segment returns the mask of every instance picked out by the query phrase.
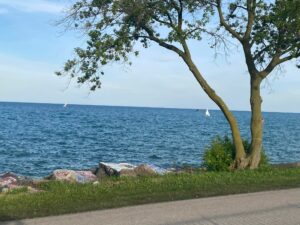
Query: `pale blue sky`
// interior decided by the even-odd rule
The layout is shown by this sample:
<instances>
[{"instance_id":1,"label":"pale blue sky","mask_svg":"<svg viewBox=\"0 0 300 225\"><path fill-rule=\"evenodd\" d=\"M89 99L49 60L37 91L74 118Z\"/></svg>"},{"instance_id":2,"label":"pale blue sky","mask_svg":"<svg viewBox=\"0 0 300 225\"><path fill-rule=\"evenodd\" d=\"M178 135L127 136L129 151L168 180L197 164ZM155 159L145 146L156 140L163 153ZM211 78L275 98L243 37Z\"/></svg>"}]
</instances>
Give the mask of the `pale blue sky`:
<instances>
[{"instance_id":1,"label":"pale blue sky","mask_svg":"<svg viewBox=\"0 0 300 225\"><path fill-rule=\"evenodd\" d=\"M64 61L73 55L72 48L84 45L84 39L82 35L69 32L64 34L62 28L54 26L54 23L62 17L62 11L69 1L57 0L0 0L0 101L34 102L92 104L101 105L120 105L186 108L206 108L217 109L215 105L204 93L184 64L179 59L176 55L153 44L151 48L142 51L140 56L133 60L133 66L113 65L105 69L106 73L102 80L103 88L91 93L86 86L78 87L74 81L70 83L68 79L56 77L54 72L63 66ZM218 94L222 96L231 109L240 110L249 110L249 79L241 50L237 49L232 50L233 54L229 56L226 61L221 55L215 60L213 51L204 43L191 45L195 61L208 81L215 89ZM263 90L263 111L300 112L300 71L295 67L295 63L286 63L283 71L270 77Z\"/></svg>"}]
</instances>

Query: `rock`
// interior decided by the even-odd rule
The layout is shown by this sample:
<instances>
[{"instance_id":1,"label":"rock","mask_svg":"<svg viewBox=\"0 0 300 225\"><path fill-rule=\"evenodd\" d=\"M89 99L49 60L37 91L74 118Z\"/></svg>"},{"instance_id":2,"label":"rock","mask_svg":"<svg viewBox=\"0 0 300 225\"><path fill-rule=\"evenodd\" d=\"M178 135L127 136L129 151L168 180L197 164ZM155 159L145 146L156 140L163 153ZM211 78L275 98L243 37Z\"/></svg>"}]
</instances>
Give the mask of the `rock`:
<instances>
[{"instance_id":1,"label":"rock","mask_svg":"<svg viewBox=\"0 0 300 225\"><path fill-rule=\"evenodd\" d=\"M171 172L167 170L156 166L152 164L148 164L150 165L146 165L153 170L156 174L163 175L168 173Z\"/></svg>"},{"instance_id":2,"label":"rock","mask_svg":"<svg viewBox=\"0 0 300 225\"><path fill-rule=\"evenodd\" d=\"M98 167L92 167L94 168L89 169L92 173L96 175L97 171L98 171Z\"/></svg>"},{"instance_id":3,"label":"rock","mask_svg":"<svg viewBox=\"0 0 300 225\"><path fill-rule=\"evenodd\" d=\"M136 168L132 169L122 169L119 174L121 177L127 176L128 178L128 176L133 177L137 176L136 172L135 171Z\"/></svg>"},{"instance_id":4,"label":"rock","mask_svg":"<svg viewBox=\"0 0 300 225\"><path fill-rule=\"evenodd\" d=\"M152 169L149 165L143 164L141 165L140 165L135 168L134 169L134 173L139 176L149 176L158 174L156 172L156 171Z\"/></svg>"},{"instance_id":5,"label":"rock","mask_svg":"<svg viewBox=\"0 0 300 225\"><path fill-rule=\"evenodd\" d=\"M50 176L52 180L62 181L78 183L86 183L93 182L97 180L97 176L95 175L90 171L79 171L60 169L62 170L55 170L51 176Z\"/></svg>"},{"instance_id":6,"label":"rock","mask_svg":"<svg viewBox=\"0 0 300 225\"><path fill-rule=\"evenodd\" d=\"M12 175L9 173L5 174L0 177L0 187L5 187L13 185L16 185L18 181L17 176L13 175Z\"/></svg>"},{"instance_id":7,"label":"rock","mask_svg":"<svg viewBox=\"0 0 300 225\"><path fill-rule=\"evenodd\" d=\"M96 175L95 175L90 171L75 171L76 173L76 178L78 179L76 179L78 183L87 183L96 181L97 179Z\"/></svg>"},{"instance_id":8,"label":"rock","mask_svg":"<svg viewBox=\"0 0 300 225\"><path fill-rule=\"evenodd\" d=\"M97 177L110 176L119 176L122 174L128 174L132 171L133 171L136 166L133 165L128 163L118 163L120 164L114 163L108 163L100 162L98 170L96 173Z\"/></svg>"},{"instance_id":9,"label":"rock","mask_svg":"<svg viewBox=\"0 0 300 225\"><path fill-rule=\"evenodd\" d=\"M102 178L106 176L142 176L153 175L157 174L162 175L167 173L171 171L169 171L151 164L147 165L148 164L144 164L137 166L127 163L118 163L120 164L114 163L108 163L100 162L98 170L96 171L96 175L98 178Z\"/></svg>"},{"instance_id":10,"label":"rock","mask_svg":"<svg viewBox=\"0 0 300 225\"><path fill-rule=\"evenodd\" d=\"M19 188L24 188L22 187L26 186L32 185L33 182L32 179L31 179L27 177L17 175L9 172L1 175L0 176L0 192L4 192L8 190L8 191Z\"/></svg>"},{"instance_id":11,"label":"rock","mask_svg":"<svg viewBox=\"0 0 300 225\"><path fill-rule=\"evenodd\" d=\"M96 178L100 178L101 180L101 178L109 176L106 172L105 169L105 167L99 165L99 166L95 172L94 174L98 177Z\"/></svg>"}]
</instances>

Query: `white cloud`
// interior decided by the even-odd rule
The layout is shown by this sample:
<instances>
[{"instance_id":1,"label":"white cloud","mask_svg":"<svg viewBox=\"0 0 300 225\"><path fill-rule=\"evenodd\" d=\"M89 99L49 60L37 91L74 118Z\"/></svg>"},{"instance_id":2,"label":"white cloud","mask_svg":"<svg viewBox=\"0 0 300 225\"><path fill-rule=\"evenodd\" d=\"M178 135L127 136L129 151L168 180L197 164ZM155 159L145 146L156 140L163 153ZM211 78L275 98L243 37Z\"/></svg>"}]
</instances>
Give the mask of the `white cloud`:
<instances>
[{"instance_id":1,"label":"white cloud","mask_svg":"<svg viewBox=\"0 0 300 225\"><path fill-rule=\"evenodd\" d=\"M9 8L10 9L14 9L19 11L28 12L35 12L54 13L58 13L62 11L65 7L66 6L62 4L57 2L44 0L25 0L27 1L21 0L1 0L0 3L0 7L6 7L1 9L0 10L0 15L2 9L2 12L7 12Z\"/></svg>"}]
</instances>

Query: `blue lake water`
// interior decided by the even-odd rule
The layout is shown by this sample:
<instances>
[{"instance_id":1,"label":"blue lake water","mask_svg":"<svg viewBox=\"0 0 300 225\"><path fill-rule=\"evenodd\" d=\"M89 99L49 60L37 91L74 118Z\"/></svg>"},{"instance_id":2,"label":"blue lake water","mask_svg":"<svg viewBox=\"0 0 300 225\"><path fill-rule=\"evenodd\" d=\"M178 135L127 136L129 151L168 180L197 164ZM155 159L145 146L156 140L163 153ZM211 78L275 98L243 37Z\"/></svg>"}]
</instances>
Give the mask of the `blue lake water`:
<instances>
[{"instance_id":1,"label":"blue lake water","mask_svg":"<svg viewBox=\"0 0 300 225\"><path fill-rule=\"evenodd\" d=\"M20 174L40 177L48 174L55 169L61 168L78 169L88 168L96 166L99 161L141 163L151 163L164 168L186 164L194 166L200 165L204 147L209 144L211 139L217 135L231 134L228 125L220 111L211 111L211 119L204 116L205 110L145 108L123 107L89 106L69 105L66 109L62 105L44 104L0 103L0 173L6 171L12 171ZM264 113L265 126L264 133L264 147L267 154L273 163L300 161L300 114L286 113ZM249 128L250 112L234 112L239 122L243 137L249 137Z\"/></svg>"}]
</instances>

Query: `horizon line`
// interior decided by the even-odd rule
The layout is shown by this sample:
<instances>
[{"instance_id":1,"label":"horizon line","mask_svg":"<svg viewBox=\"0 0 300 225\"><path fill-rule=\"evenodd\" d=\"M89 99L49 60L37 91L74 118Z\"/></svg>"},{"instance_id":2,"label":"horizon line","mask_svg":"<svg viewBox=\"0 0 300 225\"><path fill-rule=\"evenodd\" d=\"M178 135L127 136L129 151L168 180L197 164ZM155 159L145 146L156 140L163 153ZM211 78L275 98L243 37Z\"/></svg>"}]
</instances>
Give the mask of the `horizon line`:
<instances>
[{"instance_id":1,"label":"horizon line","mask_svg":"<svg viewBox=\"0 0 300 225\"><path fill-rule=\"evenodd\" d=\"M139 108L159 109L166 109L185 110L205 110L207 109L213 111L221 111L220 109L216 108L191 108L177 107L173 107L153 106L147 106L127 105L110 105L94 104L74 103L69 103L45 102L36 102L16 101L6 101L0 100L0 104L3 103L23 104L42 104L57 105L61 105L68 104L66 105L85 106L91 106L110 107L120 107ZM286 113L299 114L300 112L293 112L275 111L262 111L262 113ZM249 110L232 109L229 111L240 112L252 112Z\"/></svg>"}]
</instances>

